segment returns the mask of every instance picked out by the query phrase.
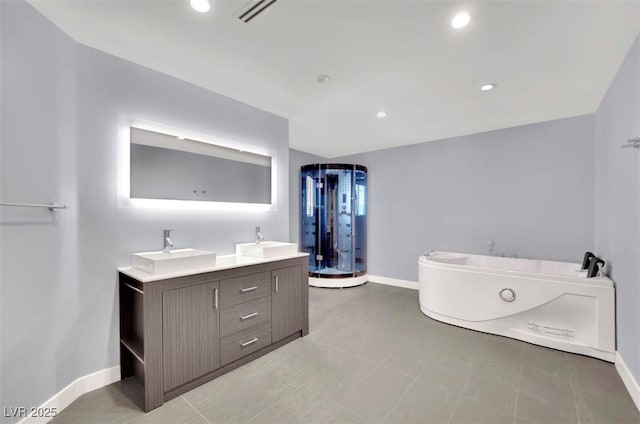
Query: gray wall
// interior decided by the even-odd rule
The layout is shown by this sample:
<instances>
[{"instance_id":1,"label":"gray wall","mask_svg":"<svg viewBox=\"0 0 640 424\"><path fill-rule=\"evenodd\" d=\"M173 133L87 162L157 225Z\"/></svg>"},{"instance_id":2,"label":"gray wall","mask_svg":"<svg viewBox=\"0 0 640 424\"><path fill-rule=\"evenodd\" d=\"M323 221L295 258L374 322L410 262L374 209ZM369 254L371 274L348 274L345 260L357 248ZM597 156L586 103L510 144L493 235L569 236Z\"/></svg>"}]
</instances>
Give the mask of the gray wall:
<instances>
[{"instance_id":1,"label":"gray wall","mask_svg":"<svg viewBox=\"0 0 640 424\"><path fill-rule=\"evenodd\" d=\"M292 149L290 149L289 154L289 178L290 182L289 193L289 237L290 242L299 243L300 221L300 168L304 165L316 163L325 163L329 161L325 158Z\"/></svg>"},{"instance_id":2,"label":"gray wall","mask_svg":"<svg viewBox=\"0 0 640 424\"><path fill-rule=\"evenodd\" d=\"M637 38L595 115L596 129L596 146L595 245L596 253L608 262L610 275L616 284L617 316L617 348L636 380L640 381L640 288L640 195L640 152L636 149L621 149L620 145L625 144L627 139L640 136L640 38Z\"/></svg>"},{"instance_id":3,"label":"gray wall","mask_svg":"<svg viewBox=\"0 0 640 424\"><path fill-rule=\"evenodd\" d=\"M413 281L418 279L417 260L421 253L434 249L487 254L486 240L494 240L496 252L526 257L575 261L581 260L582 254L593 247L594 117L589 115L488 132L479 134L331 159L335 162L356 163L368 166L369 197L368 268L370 274Z\"/></svg>"},{"instance_id":4,"label":"gray wall","mask_svg":"<svg viewBox=\"0 0 640 424\"><path fill-rule=\"evenodd\" d=\"M77 273L78 236L75 167L76 94L75 87L75 43L23 2L0 2L1 17L0 26L0 45L2 121L0 131L0 200L4 202L64 202L72 205L70 210L52 213L45 209L31 209L0 207L0 357L0 407L37 406L83 373L74 366L80 357L94 353L91 342L108 337L108 333L96 334L81 349L78 337L81 327L81 317L89 313L81 302L84 286ZM114 364L101 361L93 366L92 371ZM17 421L2 415L2 422ZM111 311L103 319L112 322ZM104 301L113 303L113 295Z\"/></svg>"},{"instance_id":5,"label":"gray wall","mask_svg":"<svg viewBox=\"0 0 640 424\"><path fill-rule=\"evenodd\" d=\"M2 201L60 201L71 207L52 216L47 210L1 209L1 309L2 406L38 406L76 378L118 364L118 330L117 267L129 265L132 252L161 249L161 229L172 228L175 247L193 247L213 250L221 254L233 253L235 243L254 240L254 225L262 225L265 238L279 240L289 239L288 122L282 118L159 73L74 43L30 6L22 1L2 2L2 104L3 110L1 154ZM117 208L118 120L120 114L250 144L274 152L278 180L275 211L176 210ZM3 422L17 421L3 418Z\"/></svg>"},{"instance_id":6,"label":"gray wall","mask_svg":"<svg viewBox=\"0 0 640 424\"><path fill-rule=\"evenodd\" d=\"M80 236L79 273L82 284L87 284L88 308L94 312L83 321L86 332L101 335L94 345L96 357L87 355L80 359L81 375L100 368L100 364L117 364L117 303L115 285L116 277L115 266L129 265L131 253L160 249L162 228L173 228L172 240L177 247L196 247L224 254L234 253L234 243L254 240L254 226L261 225L266 239L288 240L288 121L279 117L164 75L80 45L78 52L78 166L79 226L82 230ZM116 195L117 145L118 118L122 114L215 136L273 150L277 176L276 197L277 211L242 211L118 209Z\"/></svg>"}]
</instances>

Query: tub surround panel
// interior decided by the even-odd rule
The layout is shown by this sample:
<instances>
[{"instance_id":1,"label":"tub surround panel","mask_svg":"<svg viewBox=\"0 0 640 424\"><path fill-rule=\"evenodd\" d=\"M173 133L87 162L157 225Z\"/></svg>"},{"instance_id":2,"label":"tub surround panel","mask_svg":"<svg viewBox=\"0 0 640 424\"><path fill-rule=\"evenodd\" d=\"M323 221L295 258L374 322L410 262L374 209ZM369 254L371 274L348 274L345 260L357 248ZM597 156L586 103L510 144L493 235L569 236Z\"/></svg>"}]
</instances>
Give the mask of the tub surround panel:
<instances>
[{"instance_id":1,"label":"tub surround panel","mask_svg":"<svg viewBox=\"0 0 640 424\"><path fill-rule=\"evenodd\" d=\"M613 282L607 277L586 278L586 271L581 271L579 263L571 263L496 257L446 252L434 252L420 257L420 308L427 315L437 320L467 328L514 338L557 349L591 356L611 362L615 362L615 305Z\"/></svg>"},{"instance_id":2,"label":"tub surround panel","mask_svg":"<svg viewBox=\"0 0 640 424\"><path fill-rule=\"evenodd\" d=\"M638 149L620 148L628 139L640 136L640 48L640 35L635 41L616 77L595 114L596 131L595 216L595 253L607 261L611 278L616 283L617 315L617 349L624 358L627 367L636 382L640 381L640 332L638 324L640 320L640 265L638 261L640 254L640 153Z\"/></svg>"}]
</instances>

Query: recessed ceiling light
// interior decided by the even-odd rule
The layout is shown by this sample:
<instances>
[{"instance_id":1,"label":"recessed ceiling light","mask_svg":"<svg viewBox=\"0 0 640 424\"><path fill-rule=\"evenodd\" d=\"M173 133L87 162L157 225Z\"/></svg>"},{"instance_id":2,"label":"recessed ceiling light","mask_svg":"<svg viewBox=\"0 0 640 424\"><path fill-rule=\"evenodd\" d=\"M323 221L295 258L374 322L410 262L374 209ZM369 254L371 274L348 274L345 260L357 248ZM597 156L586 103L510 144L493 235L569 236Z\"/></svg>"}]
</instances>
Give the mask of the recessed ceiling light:
<instances>
[{"instance_id":1,"label":"recessed ceiling light","mask_svg":"<svg viewBox=\"0 0 640 424\"><path fill-rule=\"evenodd\" d=\"M387 115L385 111L381 111L377 112L376 116L379 118L383 118L387 116Z\"/></svg>"},{"instance_id":2,"label":"recessed ceiling light","mask_svg":"<svg viewBox=\"0 0 640 424\"><path fill-rule=\"evenodd\" d=\"M178 136L177 139L180 140L184 140L184 137L182 136Z\"/></svg>"},{"instance_id":3,"label":"recessed ceiling light","mask_svg":"<svg viewBox=\"0 0 640 424\"><path fill-rule=\"evenodd\" d=\"M209 11L210 9L210 4L208 0L190 0L190 4L193 9L199 12L204 13Z\"/></svg>"},{"instance_id":4,"label":"recessed ceiling light","mask_svg":"<svg viewBox=\"0 0 640 424\"><path fill-rule=\"evenodd\" d=\"M331 77L328 75L319 75L317 78L317 82L322 83L327 83L331 81Z\"/></svg>"},{"instance_id":5,"label":"recessed ceiling light","mask_svg":"<svg viewBox=\"0 0 640 424\"><path fill-rule=\"evenodd\" d=\"M488 91L494 89L496 86L496 84L492 83L485 83L487 84L483 84L480 88L481 91Z\"/></svg>"},{"instance_id":6,"label":"recessed ceiling light","mask_svg":"<svg viewBox=\"0 0 640 424\"><path fill-rule=\"evenodd\" d=\"M456 29L464 27L469 24L471 19L470 15L466 12L460 12L454 16L451 22L451 26Z\"/></svg>"}]
</instances>

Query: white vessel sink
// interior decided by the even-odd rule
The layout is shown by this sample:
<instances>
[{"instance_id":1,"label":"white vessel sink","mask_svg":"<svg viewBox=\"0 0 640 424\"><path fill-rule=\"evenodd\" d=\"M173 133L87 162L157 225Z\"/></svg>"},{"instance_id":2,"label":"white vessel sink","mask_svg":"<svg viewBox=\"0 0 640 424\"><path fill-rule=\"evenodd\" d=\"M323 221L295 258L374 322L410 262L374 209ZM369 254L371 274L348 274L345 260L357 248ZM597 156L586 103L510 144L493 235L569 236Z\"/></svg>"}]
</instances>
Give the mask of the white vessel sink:
<instances>
[{"instance_id":1,"label":"white vessel sink","mask_svg":"<svg viewBox=\"0 0 640 424\"><path fill-rule=\"evenodd\" d=\"M292 255L298 252L298 247L297 243L291 243L271 241L263 241L259 243L244 243L236 244L236 256L247 256L261 258L270 258L282 256Z\"/></svg>"},{"instance_id":2,"label":"white vessel sink","mask_svg":"<svg viewBox=\"0 0 640 424\"><path fill-rule=\"evenodd\" d=\"M216 253L207 251L187 248L188 249L178 249L165 253L161 251L156 252L134 253L132 259L132 267L153 274L164 274L212 268L216 265Z\"/></svg>"}]
</instances>

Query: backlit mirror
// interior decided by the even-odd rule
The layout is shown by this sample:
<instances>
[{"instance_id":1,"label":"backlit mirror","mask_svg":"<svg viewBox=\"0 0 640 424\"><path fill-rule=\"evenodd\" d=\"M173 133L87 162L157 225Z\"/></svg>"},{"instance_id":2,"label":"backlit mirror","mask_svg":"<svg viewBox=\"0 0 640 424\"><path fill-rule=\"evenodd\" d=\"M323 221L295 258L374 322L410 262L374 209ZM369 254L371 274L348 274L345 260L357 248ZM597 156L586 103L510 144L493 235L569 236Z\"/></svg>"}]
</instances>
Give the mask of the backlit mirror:
<instances>
[{"instance_id":1,"label":"backlit mirror","mask_svg":"<svg viewBox=\"0 0 640 424\"><path fill-rule=\"evenodd\" d=\"M272 157L268 156L147 130L130 126L130 198L154 199L271 204Z\"/></svg>"}]
</instances>

